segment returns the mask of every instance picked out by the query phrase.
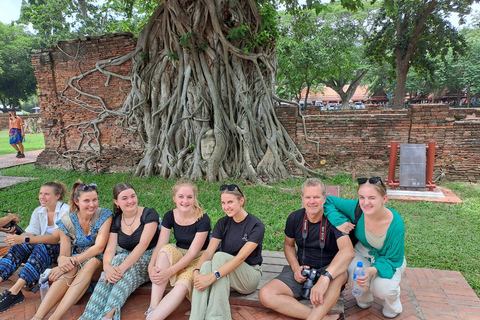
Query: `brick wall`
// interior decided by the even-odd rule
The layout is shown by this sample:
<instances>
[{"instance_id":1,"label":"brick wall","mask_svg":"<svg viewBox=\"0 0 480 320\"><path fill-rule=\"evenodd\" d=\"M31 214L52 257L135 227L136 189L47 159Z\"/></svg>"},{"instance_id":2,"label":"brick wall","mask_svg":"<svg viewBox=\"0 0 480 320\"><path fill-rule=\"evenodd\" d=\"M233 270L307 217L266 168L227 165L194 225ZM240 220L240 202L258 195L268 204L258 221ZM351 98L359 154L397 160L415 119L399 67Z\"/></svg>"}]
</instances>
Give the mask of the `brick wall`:
<instances>
[{"instance_id":1,"label":"brick wall","mask_svg":"<svg viewBox=\"0 0 480 320\"><path fill-rule=\"evenodd\" d=\"M0 113L0 126L1 130L9 130L9 125L8 121L9 117L9 113ZM39 114L32 114L28 115L18 115L22 120L25 125L26 120L31 118L37 120L38 122L41 117L41 115Z\"/></svg>"},{"instance_id":2,"label":"brick wall","mask_svg":"<svg viewBox=\"0 0 480 320\"><path fill-rule=\"evenodd\" d=\"M133 51L136 45L136 39L132 34L122 33L61 42L47 50L38 52L31 57L39 87L39 103L42 109L42 129L45 137L46 149L38 158L38 165L57 168L69 168L82 169L83 159L94 157L85 170L101 172L131 170L141 158L142 152L140 138L117 124L121 121L113 116L101 121L108 110L117 110L121 108L131 88L130 82L113 76L107 81L107 76L98 71L85 74L95 68L96 62L127 54ZM107 66L106 70L123 75L129 75L131 70L131 60L119 66ZM91 96L82 96L66 85L72 77L80 77L72 82L75 87ZM96 125L84 125L93 119ZM74 149L78 151L65 153L65 151Z\"/></svg>"},{"instance_id":3,"label":"brick wall","mask_svg":"<svg viewBox=\"0 0 480 320\"><path fill-rule=\"evenodd\" d=\"M392 140L401 143L427 143L434 140L440 148L436 150L434 178L443 172L450 179L475 182L480 180L480 117L480 109L454 109L445 104L411 105L408 110L392 110L367 107L366 111L333 111L321 112L313 110L304 112L307 138L318 143L307 141L301 117L296 117L296 128L294 132L290 123L286 128L310 165L328 175L346 172L350 174L354 168L358 176L366 176L375 174L387 177L390 150L388 146ZM281 117L294 118L297 113L296 108L283 107L277 114Z\"/></svg>"},{"instance_id":4,"label":"brick wall","mask_svg":"<svg viewBox=\"0 0 480 320\"><path fill-rule=\"evenodd\" d=\"M379 175L387 177L390 150L388 146L392 140L402 143L427 143L431 140L436 141L439 148L436 152L434 178L443 171L451 179L462 181L480 181L480 113L478 109L454 109L442 104L426 105L413 105L407 110L394 110L382 109L378 106L367 106L366 110L331 111L321 112L315 106L304 112L305 127L296 107L282 106L276 108L277 116L304 156L310 166L328 175L356 171L358 176ZM115 34L85 39L62 42L48 50L36 53L32 58L40 94L39 99L42 109L42 128L45 136L46 148L37 161L40 166L71 168L71 162L78 169L85 169L80 166L81 162L99 150L99 146L93 138L91 145L85 144L86 139L96 136L92 127L83 127L81 123L99 118L102 105L98 99L88 98L77 98L77 93L66 85L70 79L94 68L96 62L125 54L135 49L136 39L130 34ZM118 125L119 119L111 118L98 124L99 138L102 146L101 156L91 161L86 169L90 171L118 171L134 169L142 156L141 142L137 136ZM130 82L113 77L106 87L107 77L96 70L75 82L84 92L102 97L107 109L114 110L120 109L130 89ZM120 66L107 68L108 70L126 75L130 74L131 62L129 61ZM79 145L83 146L75 153L69 153L71 160L59 155L67 149L74 149ZM88 108L80 106L85 101L94 107ZM65 96L77 102L73 103L61 97Z\"/></svg>"}]
</instances>

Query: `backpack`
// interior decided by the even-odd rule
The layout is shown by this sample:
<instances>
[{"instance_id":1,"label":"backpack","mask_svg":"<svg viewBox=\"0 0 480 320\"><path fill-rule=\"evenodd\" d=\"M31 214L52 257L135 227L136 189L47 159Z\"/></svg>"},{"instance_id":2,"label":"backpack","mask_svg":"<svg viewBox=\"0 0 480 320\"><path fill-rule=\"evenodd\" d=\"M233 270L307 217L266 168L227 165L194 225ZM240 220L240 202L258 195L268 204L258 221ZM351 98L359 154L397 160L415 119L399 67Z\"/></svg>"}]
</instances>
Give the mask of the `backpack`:
<instances>
[{"instance_id":1,"label":"backpack","mask_svg":"<svg viewBox=\"0 0 480 320\"><path fill-rule=\"evenodd\" d=\"M72 220L71 219L70 214L65 214L61 219L61 220L69 234L72 241L74 241L76 237L76 232L75 227ZM97 208L97 209L93 215L91 223L92 223L92 226L95 226L100 216L101 210L101 208Z\"/></svg>"},{"instance_id":2,"label":"backpack","mask_svg":"<svg viewBox=\"0 0 480 320\"><path fill-rule=\"evenodd\" d=\"M355 220L353 223L355 226L356 229L357 225L357 224L363 212L358 202L357 205L354 212L355 212ZM352 232L349 233L349 236L351 240L353 247L358 243L358 240L355 235L352 229Z\"/></svg>"}]
</instances>

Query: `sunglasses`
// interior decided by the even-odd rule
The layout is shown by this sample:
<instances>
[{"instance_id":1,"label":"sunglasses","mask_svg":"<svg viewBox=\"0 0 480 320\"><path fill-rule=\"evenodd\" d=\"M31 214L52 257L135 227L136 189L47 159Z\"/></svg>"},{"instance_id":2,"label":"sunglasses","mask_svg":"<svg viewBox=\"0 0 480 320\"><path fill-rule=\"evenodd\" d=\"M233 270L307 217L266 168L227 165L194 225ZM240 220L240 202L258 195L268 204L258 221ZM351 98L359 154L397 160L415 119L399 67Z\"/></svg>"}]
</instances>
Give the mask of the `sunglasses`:
<instances>
[{"instance_id":1,"label":"sunglasses","mask_svg":"<svg viewBox=\"0 0 480 320\"><path fill-rule=\"evenodd\" d=\"M383 186L384 184L381 178L379 177L372 177L370 178L358 178L357 181L359 185L365 184L367 181L371 184L377 184L379 181Z\"/></svg>"},{"instance_id":2,"label":"sunglasses","mask_svg":"<svg viewBox=\"0 0 480 320\"><path fill-rule=\"evenodd\" d=\"M87 191L88 189L92 189L97 190L97 186L98 187L96 183L92 183L90 184L82 184L80 187L80 191Z\"/></svg>"},{"instance_id":3,"label":"sunglasses","mask_svg":"<svg viewBox=\"0 0 480 320\"><path fill-rule=\"evenodd\" d=\"M232 185L221 185L220 187L220 191L226 191L224 190L233 191L238 190L242 197L244 197L243 193L239 187L235 184L230 184Z\"/></svg>"}]
</instances>

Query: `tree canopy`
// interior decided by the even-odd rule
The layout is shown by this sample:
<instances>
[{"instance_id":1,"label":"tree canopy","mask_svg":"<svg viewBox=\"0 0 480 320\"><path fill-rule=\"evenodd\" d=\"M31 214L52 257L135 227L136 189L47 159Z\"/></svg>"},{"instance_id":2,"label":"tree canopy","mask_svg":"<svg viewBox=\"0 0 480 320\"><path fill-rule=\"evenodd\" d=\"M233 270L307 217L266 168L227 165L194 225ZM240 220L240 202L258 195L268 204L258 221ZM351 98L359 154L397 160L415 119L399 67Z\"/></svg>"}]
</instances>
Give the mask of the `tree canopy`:
<instances>
[{"instance_id":1,"label":"tree canopy","mask_svg":"<svg viewBox=\"0 0 480 320\"><path fill-rule=\"evenodd\" d=\"M474 0L385 0L382 7L377 16L374 27L377 31L368 43L367 55L380 64L385 61L390 63L396 70L396 83L394 107L399 108L403 106L407 75L410 67L414 66L417 72L433 71L429 62L436 57L445 57L451 47L454 53L462 53L465 46L464 38L451 24L446 18L452 13L458 13L461 20L470 12L470 7Z\"/></svg>"},{"instance_id":2,"label":"tree canopy","mask_svg":"<svg viewBox=\"0 0 480 320\"><path fill-rule=\"evenodd\" d=\"M30 54L35 44L35 38L24 30L21 26L7 25L0 22L0 102L5 107L18 107L21 100L25 100L30 96L36 92L36 81L30 61Z\"/></svg>"},{"instance_id":3,"label":"tree canopy","mask_svg":"<svg viewBox=\"0 0 480 320\"><path fill-rule=\"evenodd\" d=\"M27 24L31 23L34 29L38 31L37 35L41 40L43 47L53 44L60 40L66 40L89 35L97 35L125 31L131 32L138 35L145 26L150 16L158 5L158 1L138 0L108 0L104 1L90 0L24 0L22 7L19 22Z\"/></svg>"},{"instance_id":4,"label":"tree canopy","mask_svg":"<svg viewBox=\"0 0 480 320\"><path fill-rule=\"evenodd\" d=\"M306 88L305 101L311 88L318 86L327 86L335 90L340 96L346 109L350 99L363 78L370 68L369 61L364 54L364 41L368 38L372 21L369 13L376 8L369 5L361 11L355 13L347 10L338 4L333 3L324 6L323 10L318 15L308 10L298 12L293 15L285 13L281 21L281 35L278 39L277 46L277 58L279 63L278 72L278 87L284 91L299 98L302 89Z\"/></svg>"}]
</instances>

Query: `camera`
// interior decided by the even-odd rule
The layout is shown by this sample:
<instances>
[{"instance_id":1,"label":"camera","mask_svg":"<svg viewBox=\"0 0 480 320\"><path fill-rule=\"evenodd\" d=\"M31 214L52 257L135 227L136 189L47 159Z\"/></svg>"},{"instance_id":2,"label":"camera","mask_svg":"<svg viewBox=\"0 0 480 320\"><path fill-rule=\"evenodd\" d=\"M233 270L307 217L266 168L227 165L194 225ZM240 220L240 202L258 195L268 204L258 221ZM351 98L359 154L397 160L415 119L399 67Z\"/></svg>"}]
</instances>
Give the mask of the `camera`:
<instances>
[{"instance_id":1,"label":"camera","mask_svg":"<svg viewBox=\"0 0 480 320\"><path fill-rule=\"evenodd\" d=\"M25 232L23 230L23 229L17 225L14 221L10 221L9 223L5 224L2 228L8 229L14 227L15 227L15 234L20 235Z\"/></svg>"},{"instance_id":2,"label":"camera","mask_svg":"<svg viewBox=\"0 0 480 320\"><path fill-rule=\"evenodd\" d=\"M306 299L309 299L310 293L312 288L316 283L319 278L320 278L321 274L320 270L313 268L307 269L303 268L301 273L302 275L303 276L307 278L303 285L301 292L301 296Z\"/></svg>"},{"instance_id":3,"label":"camera","mask_svg":"<svg viewBox=\"0 0 480 320\"><path fill-rule=\"evenodd\" d=\"M10 222L4 225L3 228L8 229L15 226L17 224L13 221L10 221Z\"/></svg>"}]
</instances>

